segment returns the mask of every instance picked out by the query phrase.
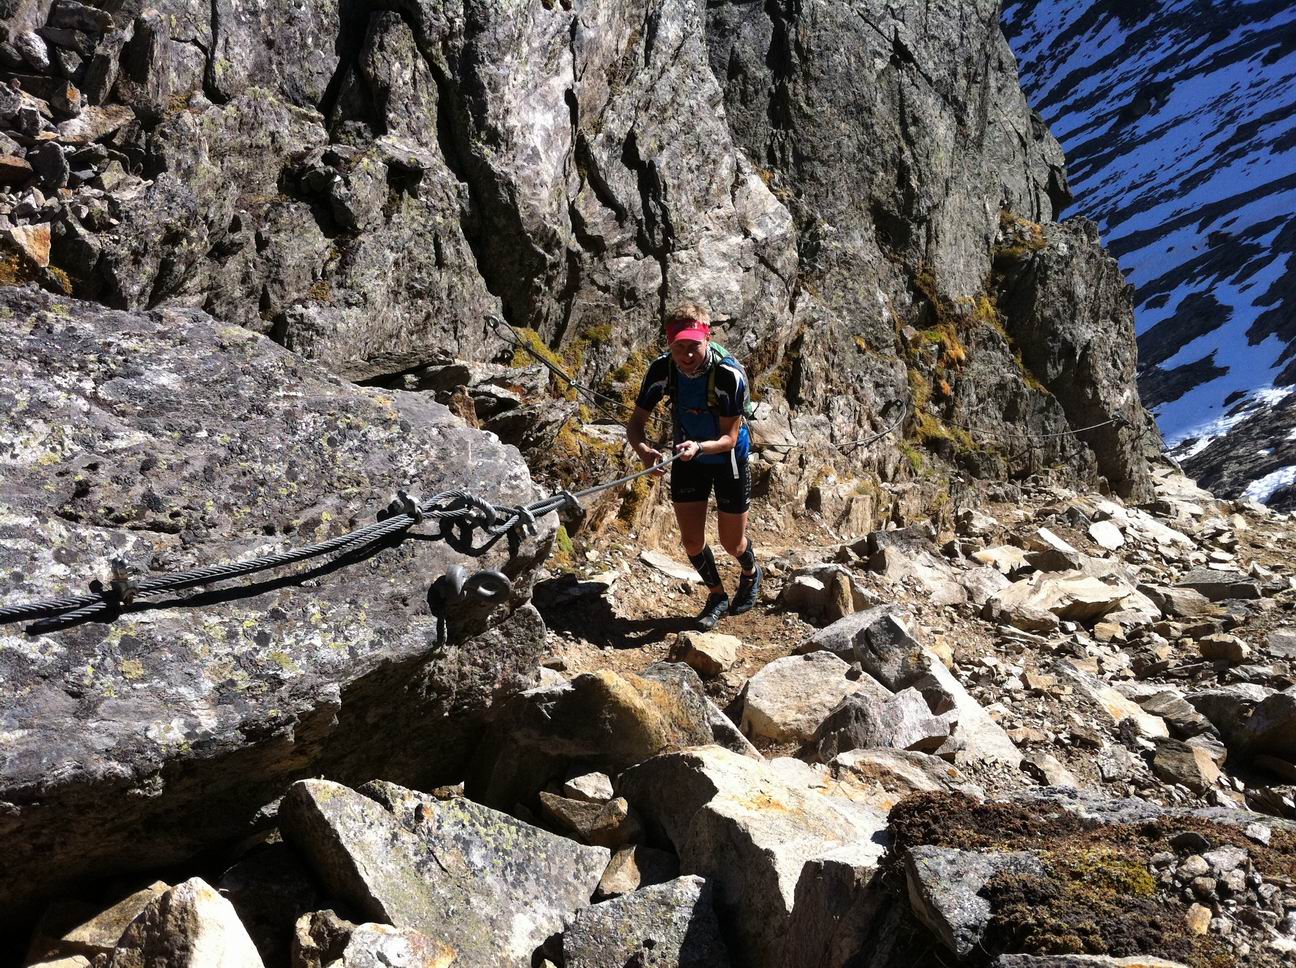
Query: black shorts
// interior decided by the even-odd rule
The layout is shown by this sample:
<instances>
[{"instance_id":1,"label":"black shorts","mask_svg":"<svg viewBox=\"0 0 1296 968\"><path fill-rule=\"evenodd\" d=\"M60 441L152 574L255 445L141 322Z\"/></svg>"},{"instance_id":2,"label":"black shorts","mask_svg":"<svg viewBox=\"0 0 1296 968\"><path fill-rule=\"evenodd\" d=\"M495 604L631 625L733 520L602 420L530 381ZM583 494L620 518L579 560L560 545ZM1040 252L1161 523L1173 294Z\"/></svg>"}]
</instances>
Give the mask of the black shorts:
<instances>
[{"instance_id":1,"label":"black shorts","mask_svg":"<svg viewBox=\"0 0 1296 968\"><path fill-rule=\"evenodd\" d=\"M730 458L723 463L704 463L695 459L691 461L676 461L672 463L670 485L672 501L676 503L707 501L714 486L718 510L725 513L741 514L749 510L751 493L751 479L747 460Z\"/></svg>"}]
</instances>

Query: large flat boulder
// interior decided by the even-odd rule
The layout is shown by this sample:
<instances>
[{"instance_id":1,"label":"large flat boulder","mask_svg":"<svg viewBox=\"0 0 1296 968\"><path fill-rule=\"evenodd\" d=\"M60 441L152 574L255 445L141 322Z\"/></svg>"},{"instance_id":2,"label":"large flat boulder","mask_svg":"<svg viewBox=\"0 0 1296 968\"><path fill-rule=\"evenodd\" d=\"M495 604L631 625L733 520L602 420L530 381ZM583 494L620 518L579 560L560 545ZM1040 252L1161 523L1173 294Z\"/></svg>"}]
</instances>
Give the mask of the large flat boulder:
<instances>
[{"instance_id":1,"label":"large flat boulder","mask_svg":"<svg viewBox=\"0 0 1296 968\"><path fill-rule=\"evenodd\" d=\"M1235 571L1219 571L1209 568L1197 568L1183 575L1177 584L1178 588L1196 591L1204 596L1212 602L1230 599L1260 599L1262 595L1259 583L1245 574Z\"/></svg>"},{"instance_id":2,"label":"large flat boulder","mask_svg":"<svg viewBox=\"0 0 1296 968\"><path fill-rule=\"evenodd\" d=\"M984 791L966 778L958 768L932 755L914 751L887 749L855 749L840 754L827 764L835 783L830 789L833 794L866 803L885 814L906 795L922 792L961 792L978 799L984 798Z\"/></svg>"},{"instance_id":3,"label":"large flat boulder","mask_svg":"<svg viewBox=\"0 0 1296 968\"><path fill-rule=\"evenodd\" d=\"M252 817L298 777L322 774L353 783L378 775L411 784L458 778L488 705L535 667L543 645L543 624L525 599L552 522L510 556L504 540L482 558L465 558L438 540L406 540L343 568L313 561L246 580L148 600L152 607L35 636L18 624L0 625L0 833L7 845L0 909L17 911L92 872L101 876L172 863L245 832ZM337 536L370 521L400 487L426 495L464 485L488 500L517 503L538 497L518 453L473 430L427 397L355 388L247 330L219 324L195 309L131 314L9 287L0 294L0 559L0 602L7 605L80 592L121 556L142 576L252 557ZM515 584L511 602L454 618L447 647L439 648L426 600L428 584L454 563L504 569Z\"/></svg>"},{"instance_id":4,"label":"large flat boulder","mask_svg":"<svg viewBox=\"0 0 1296 968\"><path fill-rule=\"evenodd\" d=\"M930 752L939 748L948 736L950 727L947 721L932 714L923 696L918 690L910 688L886 699L860 694L847 696L821 725L816 735L816 754L821 761L829 761L840 753L867 748L885 748Z\"/></svg>"},{"instance_id":5,"label":"large flat boulder","mask_svg":"<svg viewBox=\"0 0 1296 968\"><path fill-rule=\"evenodd\" d=\"M1050 613L1060 619L1089 623L1120 607L1122 600L1134 592L1134 588L1117 576L1110 576L1106 581L1079 571L1064 572L1041 572L1015 583L992 596L986 606L988 614L1021 628L1020 616Z\"/></svg>"},{"instance_id":6,"label":"large flat boulder","mask_svg":"<svg viewBox=\"0 0 1296 968\"><path fill-rule=\"evenodd\" d=\"M778 659L768 664L753 676L746 685L741 727L745 735L777 743L799 743L811 740L822 723L845 697L858 692L885 698L888 694L882 686L867 676L853 680L847 678L848 664L829 651L818 651Z\"/></svg>"},{"instance_id":7,"label":"large flat boulder","mask_svg":"<svg viewBox=\"0 0 1296 968\"><path fill-rule=\"evenodd\" d=\"M462 798L441 801L386 782L370 784L361 793L327 781L296 782L285 797L281 814L285 837L306 857L323 885L370 920L415 930L454 949L457 966L529 968L535 948L570 924L576 913L588 904L612 853L604 848L584 846Z\"/></svg>"},{"instance_id":8,"label":"large flat boulder","mask_svg":"<svg viewBox=\"0 0 1296 968\"><path fill-rule=\"evenodd\" d=\"M663 754L629 770L619 778L618 792L627 797L655 834L668 840L680 858L682 873L702 875L714 889L716 907L733 962L763 968L786 965L784 946L794 918L798 884L808 863L832 858L854 869L875 867L886 848L885 815L864 804L824 793L824 777L802 762L789 759L759 762L716 746Z\"/></svg>"}]
</instances>

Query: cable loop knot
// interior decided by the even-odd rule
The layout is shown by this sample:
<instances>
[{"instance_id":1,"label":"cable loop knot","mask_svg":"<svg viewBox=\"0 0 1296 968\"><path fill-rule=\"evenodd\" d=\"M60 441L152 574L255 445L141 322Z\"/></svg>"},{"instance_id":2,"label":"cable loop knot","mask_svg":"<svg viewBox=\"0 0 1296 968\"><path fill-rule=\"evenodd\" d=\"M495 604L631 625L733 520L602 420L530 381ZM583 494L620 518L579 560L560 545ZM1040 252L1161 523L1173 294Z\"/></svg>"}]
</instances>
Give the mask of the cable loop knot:
<instances>
[{"instance_id":1,"label":"cable loop knot","mask_svg":"<svg viewBox=\"0 0 1296 968\"><path fill-rule=\"evenodd\" d=\"M127 606L132 604L138 591L138 582L132 575L130 567L126 561L118 556L110 561L110 576L105 588L105 597Z\"/></svg>"}]
</instances>

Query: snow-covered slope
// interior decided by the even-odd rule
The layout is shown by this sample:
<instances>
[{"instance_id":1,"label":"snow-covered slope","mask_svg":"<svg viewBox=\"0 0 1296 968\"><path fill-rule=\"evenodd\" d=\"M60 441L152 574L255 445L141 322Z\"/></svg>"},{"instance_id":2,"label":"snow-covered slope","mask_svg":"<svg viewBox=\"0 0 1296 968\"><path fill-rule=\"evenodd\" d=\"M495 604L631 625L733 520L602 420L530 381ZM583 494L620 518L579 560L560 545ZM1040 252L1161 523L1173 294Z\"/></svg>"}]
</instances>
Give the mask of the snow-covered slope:
<instances>
[{"instance_id":1,"label":"snow-covered slope","mask_svg":"<svg viewBox=\"0 0 1296 968\"><path fill-rule=\"evenodd\" d=\"M1296 505L1295 407L1281 405L1296 388L1296 4L1288 0L1008 0L1002 14L1004 28L1019 59L1023 88L1065 148L1076 210L1094 219L1136 290L1141 390L1171 448L1201 481L1226 493L1266 496L1276 507Z\"/></svg>"}]
</instances>

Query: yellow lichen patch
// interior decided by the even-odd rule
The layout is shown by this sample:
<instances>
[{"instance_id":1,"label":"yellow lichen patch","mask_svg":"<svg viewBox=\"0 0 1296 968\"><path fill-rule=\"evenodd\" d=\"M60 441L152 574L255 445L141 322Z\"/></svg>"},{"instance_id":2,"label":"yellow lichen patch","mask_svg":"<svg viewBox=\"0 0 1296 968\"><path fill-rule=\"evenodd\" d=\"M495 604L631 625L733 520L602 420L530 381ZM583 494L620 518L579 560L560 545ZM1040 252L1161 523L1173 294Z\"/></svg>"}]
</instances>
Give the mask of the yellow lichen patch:
<instances>
[{"instance_id":1,"label":"yellow lichen patch","mask_svg":"<svg viewBox=\"0 0 1296 968\"><path fill-rule=\"evenodd\" d=\"M136 681L142 678L145 674L143 663L136 659L126 659L121 662L120 667L121 676L129 681Z\"/></svg>"},{"instance_id":2,"label":"yellow lichen patch","mask_svg":"<svg viewBox=\"0 0 1296 968\"><path fill-rule=\"evenodd\" d=\"M299 666L287 653L280 650L276 650L269 653L268 658L286 672L294 673L300 671Z\"/></svg>"},{"instance_id":3,"label":"yellow lichen patch","mask_svg":"<svg viewBox=\"0 0 1296 968\"><path fill-rule=\"evenodd\" d=\"M756 812L766 813L771 812L779 812L784 813L791 812L791 808L786 803L772 797L768 793L759 790L746 797L742 803L743 806Z\"/></svg>"}]
</instances>

